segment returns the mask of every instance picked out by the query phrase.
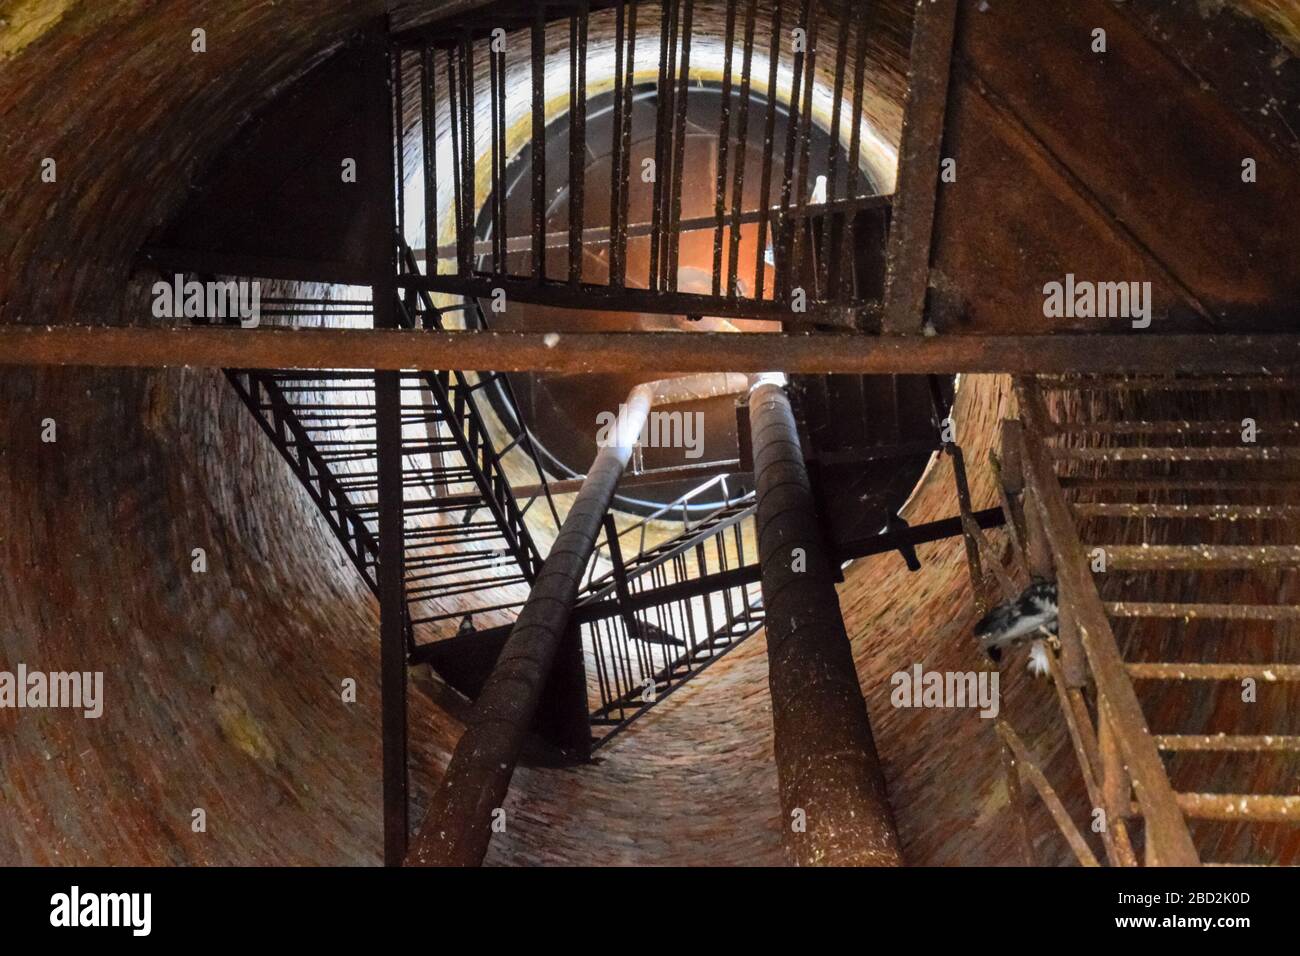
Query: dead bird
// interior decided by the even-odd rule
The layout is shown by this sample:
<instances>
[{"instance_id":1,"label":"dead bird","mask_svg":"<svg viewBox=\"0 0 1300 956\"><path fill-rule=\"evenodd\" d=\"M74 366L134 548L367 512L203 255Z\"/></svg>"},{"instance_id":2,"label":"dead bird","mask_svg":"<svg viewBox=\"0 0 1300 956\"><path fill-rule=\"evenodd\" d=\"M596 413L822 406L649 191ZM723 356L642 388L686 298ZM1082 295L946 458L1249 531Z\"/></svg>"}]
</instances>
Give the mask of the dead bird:
<instances>
[{"instance_id":1,"label":"dead bird","mask_svg":"<svg viewBox=\"0 0 1300 956\"><path fill-rule=\"evenodd\" d=\"M981 647L995 663L1001 661L1003 651L1032 640L1030 670L1036 674L1047 673L1047 652L1040 638L1055 638L1058 622L1058 596L1056 583L1036 577L1019 597L994 607L976 624L975 635Z\"/></svg>"}]
</instances>

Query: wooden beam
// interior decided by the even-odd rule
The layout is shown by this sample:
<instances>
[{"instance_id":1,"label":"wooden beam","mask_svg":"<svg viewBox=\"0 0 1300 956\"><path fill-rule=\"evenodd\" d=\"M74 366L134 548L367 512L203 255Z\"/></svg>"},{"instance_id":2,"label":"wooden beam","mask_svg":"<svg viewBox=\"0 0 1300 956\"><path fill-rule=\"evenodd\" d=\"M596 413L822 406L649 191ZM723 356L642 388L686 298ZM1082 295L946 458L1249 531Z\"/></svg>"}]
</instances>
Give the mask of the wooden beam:
<instances>
[{"instance_id":1,"label":"wooden beam","mask_svg":"<svg viewBox=\"0 0 1300 956\"><path fill-rule=\"evenodd\" d=\"M1110 720L1121 752L1136 789L1147 828L1148 858L1166 866L1198 866L1199 859L1115 640L1090 571L1084 559L1084 548L1042 438L1050 426L1046 405L1035 383L1019 378L1016 388L1024 423L1024 460L1028 489L1041 516L1045 535L1052 548L1062 599L1070 602L1098 690L1099 721Z\"/></svg>"},{"instance_id":2,"label":"wooden beam","mask_svg":"<svg viewBox=\"0 0 1300 956\"><path fill-rule=\"evenodd\" d=\"M0 365L53 365L95 367L199 367L265 369L472 369L504 371L596 372L613 368L662 374L727 371L847 374L1065 373L1240 373L1300 369L1300 334L1244 335L1075 334L1012 336L902 336L700 333L549 333L397 330L198 327L130 327L13 325L0 327Z\"/></svg>"},{"instance_id":3,"label":"wooden beam","mask_svg":"<svg viewBox=\"0 0 1300 956\"><path fill-rule=\"evenodd\" d=\"M927 294L939 170L958 5L957 0L934 0L916 4L908 89L899 160L899 178L889 242L886 295L881 327L887 334L914 334L921 331Z\"/></svg>"}]
</instances>

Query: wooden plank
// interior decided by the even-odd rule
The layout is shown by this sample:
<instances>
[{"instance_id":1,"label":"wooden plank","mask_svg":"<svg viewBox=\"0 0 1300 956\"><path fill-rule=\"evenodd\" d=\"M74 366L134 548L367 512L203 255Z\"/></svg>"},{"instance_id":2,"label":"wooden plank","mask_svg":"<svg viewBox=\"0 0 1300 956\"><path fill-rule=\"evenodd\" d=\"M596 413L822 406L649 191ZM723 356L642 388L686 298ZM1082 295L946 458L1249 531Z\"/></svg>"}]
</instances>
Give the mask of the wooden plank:
<instances>
[{"instance_id":1,"label":"wooden plank","mask_svg":"<svg viewBox=\"0 0 1300 956\"><path fill-rule=\"evenodd\" d=\"M886 293L882 327L887 334L914 334L922 330L928 283L939 171L958 5L957 0L932 0L914 5L915 19L899 163L899 177L889 241Z\"/></svg>"},{"instance_id":2,"label":"wooden plank","mask_svg":"<svg viewBox=\"0 0 1300 956\"><path fill-rule=\"evenodd\" d=\"M1026 479L1054 556L1062 600L1070 601L1098 691L1101 718L1111 720L1123 759L1133 779L1147 827L1148 845L1159 865L1197 865L1199 859L1107 619L1088 566L1084 560L1084 549L1057 478L1047 458L1043 435L1050 423L1043 397L1032 381L1020 379L1015 383L1024 422Z\"/></svg>"}]
</instances>

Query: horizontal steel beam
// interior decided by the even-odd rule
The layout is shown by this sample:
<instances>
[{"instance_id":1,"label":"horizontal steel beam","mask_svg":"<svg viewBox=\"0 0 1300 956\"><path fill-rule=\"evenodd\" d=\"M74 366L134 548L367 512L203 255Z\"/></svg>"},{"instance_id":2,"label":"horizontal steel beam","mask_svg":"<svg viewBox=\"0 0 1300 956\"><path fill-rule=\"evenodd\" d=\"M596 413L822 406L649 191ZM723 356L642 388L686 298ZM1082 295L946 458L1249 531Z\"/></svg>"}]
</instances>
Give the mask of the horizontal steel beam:
<instances>
[{"instance_id":1,"label":"horizontal steel beam","mask_svg":"<svg viewBox=\"0 0 1300 956\"><path fill-rule=\"evenodd\" d=\"M512 302L588 311L592 310L701 317L706 316L775 321L804 318L849 326L857 313L868 313L878 310L879 303L864 302L861 307L852 309L813 301L810 295L807 313L796 313L784 302L771 299L737 298L731 299L695 293L627 288L591 283L577 285L561 280L539 281L500 275L407 275L398 278L398 288L453 295L488 298L500 290Z\"/></svg>"},{"instance_id":2,"label":"horizontal steel beam","mask_svg":"<svg viewBox=\"0 0 1300 956\"><path fill-rule=\"evenodd\" d=\"M724 371L875 374L1087 372L1132 373L1253 373L1300 368L1300 335L1120 334L890 336L705 333L545 333L495 332L197 327L124 327L12 325L0 328L0 365L52 365L94 367L200 367L262 369L463 369L509 371L597 372L616 368L629 373L644 371L664 374Z\"/></svg>"}]
</instances>

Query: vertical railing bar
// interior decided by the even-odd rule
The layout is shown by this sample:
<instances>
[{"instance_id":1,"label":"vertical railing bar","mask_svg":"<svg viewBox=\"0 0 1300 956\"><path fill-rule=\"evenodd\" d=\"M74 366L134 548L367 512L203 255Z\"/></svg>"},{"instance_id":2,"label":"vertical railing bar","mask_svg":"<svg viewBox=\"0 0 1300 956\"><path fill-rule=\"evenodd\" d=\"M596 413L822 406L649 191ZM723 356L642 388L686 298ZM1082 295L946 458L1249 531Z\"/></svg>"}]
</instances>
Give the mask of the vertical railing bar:
<instances>
[{"instance_id":1,"label":"vertical railing bar","mask_svg":"<svg viewBox=\"0 0 1300 956\"><path fill-rule=\"evenodd\" d=\"M465 125L462 141L464 169L462 177L465 199L462 208L465 219L464 229L465 241L463 249L464 261L462 267L463 275L470 276L476 271L474 261L477 197L475 114L475 90L474 57L472 36L468 29L461 35L462 52L460 60L462 75L462 93L461 102Z\"/></svg>"},{"instance_id":2,"label":"vertical railing bar","mask_svg":"<svg viewBox=\"0 0 1300 956\"><path fill-rule=\"evenodd\" d=\"M395 118L394 124L396 183L395 195L396 201L395 216L398 236L405 237L405 132L403 77L403 60L404 52L399 46L392 49L392 62L393 102ZM398 259L398 270L402 271L402 260Z\"/></svg>"},{"instance_id":3,"label":"vertical railing bar","mask_svg":"<svg viewBox=\"0 0 1300 956\"><path fill-rule=\"evenodd\" d=\"M620 136L622 162L619 177L622 184L620 218L621 227L616 238L619 265L616 282L619 287L625 286L626 282L631 170L630 166L632 113L634 104L635 57L639 0L631 0L627 21L627 52L625 66L626 73L623 88L624 106Z\"/></svg>"},{"instance_id":4,"label":"vertical railing bar","mask_svg":"<svg viewBox=\"0 0 1300 956\"><path fill-rule=\"evenodd\" d=\"M669 138L672 96L670 64L675 55L675 29L678 0L664 0L661 7L659 75L656 90L656 119L654 173L654 187L652 193L652 212L648 288L653 291L660 291L661 263L664 204L663 200L665 169L668 164Z\"/></svg>"},{"instance_id":5,"label":"vertical railing bar","mask_svg":"<svg viewBox=\"0 0 1300 956\"><path fill-rule=\"evenodd\" d=\"M499 232L500 252L503 273L509 273L507 237L509 218L509 193L505 186L505 181L508 174L507 164L509 159L506 136L506 61L504 51L498 59L498 68L500 75L498 86L501 92L501 97L498 109L499 136L502 154L502 182L500 188L500 218L503 226Z\"/></svg>"},{"instance_id":6,"label":"vertical railing bar","mask_svg":"<svg viewBox=\"0 0 1300 956\"><path fill-rule=\"evenodd\" d=\"M809 180L811 143L813 132L813 100L819 21L819 17L811 16L804 21L807 34L807 54L804 59L803 105L800 109L798 96L792 98L792 117L799 129L799 152L795 199L797 213L791 229L786 232L790 255L786 261L788 290L790 281L802 287L805 281L804 270L804 244L805 234L811 235L811 223L807 216L807 202L810 185Z\"/></svg>"},{"instance_id":7,"label":"vertical railing bar","mask_svg":"<svg viewBox=\"0 0 1300 956\"><path fill-rule=\"evenodd\" d=\"M778 0L774 9L770 47L769 80L767 93L768 101L764 137L763 165L759 201L759 218L756 257L755 299L760 300L764 298L766 271L766 250L768 243L774 156L775 130L777 103L783 3ZM777 245L776 228L774 223L771 228L771 239L774 251ZM778 296L773 288L773 299Z\"/></svg>"},{"instance_id":8,"label":"vertical railing bar","mask_svg":"<svg viewBox=\"0 0 1300 956\"><path fill-rule=\"evenodd\" d=\"M537 3L531 31L532 135L531 139L532 183L532 254L533 278L540 283L545 279L546 241L545 73L546 3Z\"/></svg>"},{"instance_id":9,"label":"vertical railing bar","mask_svg":"<svg viewBox=\"0 0 1300 956\"><path fill-rule=\"evenodd\" d=\"M622 136L623 112L625 106L624 89L624 55L626 24L626 0L618 0L615 6L615 34L614 45L615 55L612 134L610 170L610 244L608 258L608 284L617 287L622 285L617 278L620 270L619 257L620 251L618 238L622 228L623 194L628 186L623 178Z\"/></svg>"},{"instance_id":10,"label":"vertical railing bar","mask_svg":"<svg viewBox=\"0 0 1300 956\"><path fill-rule=\"evenodd\" d=\"M583 262L582 251L585 205L585 174L587 158L586 129L586 55L590 1L582 0L577 17L571 17L570 102L570 178L569 225L569 281L573 286L581 283Z\"/></svg>"},{"instance_id":11,"label":"vertical railing bar","mask_svg":"<svg viewBox=\"0 0 1300 956\"><path fill-rule=\"evenodd\" d=\"M732 190L732 203L727 272L728 278L726 295L733 300L737 295L741 223L743 206L749 120L750 78L753 57L757 14L757 0L749 0L746 16L740 91L740 105L734 178Z\"/></svg>"},{"instance_id":12,"label":"vertical railing bar","mask_svg":"<svg viewBox=\"0 0 1300 956\"><path fill-rule=\"evenodd\" d=\"M685 0L681 34L682 49L679 70L680 95L676 103L676 117L674 135L674 154L671 184L671 208L668 238L669 244L668 267L668 288L675 293L678 289L679 258L680 250L680 225L682 210L682 196L685 178L684 171L690 66L694 8L694 0Z\"/></svg>"},{"instance_id":13,"label":"vertical railing bar","mask_svg":"<svg viewBox=\"0 0 1300 956\"><path fill-rule=\"evenodd\" d=\"M499 86L497 60L504 55L496 51L489 45L488 58L490 113L490 157L491 161L489 190L491 198L489 214L492 233L491 252L491 269L493 274L498 275L503 271L503 264L499 255L499 240L503 226L498 214L503 175L501 153L501 145L498 138L497 107L504 93Z\"/></svg>"},{"instance_id":14,"label":"vertical railing bar","mask_svg":"<svg viewBox=\"0 0 1300 956\"><path fill-rule=\"evenodd\" d=\"M736 2L730 2L727 7L724 36L724 59L720 106L720 113L717 155L715 214L716 222L714 235L712 293L715 298L721 294L722 282L724 214L726 207L726 190L729 146L733 59L737 6Z\"/></svg>"},{"instance_id":15,"label":"vertical railing bar","mask_svg":"<svg viewBox=\"0 0 1300 956\"><path fill-rule=\"evenodd\" d=\"M459 70L457 64L457 51L449 46L447 53L449 122L451 133L453 188L453 198L457 264L456 269L457 274L461 274L465 256L464 249L465 237L463 231L464 216L463 209L462 157L460 143L462 136L460 108Z\"/></svg>"},{"instance_id":16,"label":"vertical railing bar","mask_svg":"<svg viewBox=\"0 0 1300 956\"><path fill-rule=\"evenodd\" d=\"M421 111L425 214L425 275L436 275L438 266L437 237L437 192L436 159L437 137L434 101L435 94L434 61L432 48L427 45L421 48Z\"/></svg>"},{"instance_id":17,"label":"vertical railing bar","mask_svg":"<svg viewBox=\"0 0 1300 956\"><path fill-rule=\"evenodd\" d=\"M854 94L848 165L848 177L845 197L850 200L856 199L860 169L861 129L863 102L865 91L865 74L868 32L864 23L859 22L857 26L858 35L855 53ZM848 266L847 282L849 294L853 295L854 258L857 250L857 217L862 214L851 212L847 214L848 227L845 233L846 242L840 255Z\"/></svg>"},{"instance_id":18,"label":"vertical railing bar","mask_svg":"<svg viewBox=\"0 0 1300 956\"><path fill-rule=\"evenodd\" d=\"M789 273L788 245L790 238L790 224L789 213L798 161L799 104L807 48L805 39L805 46L794 53L792 76L792 93L788 111L781 194L778 216L778 225L774 227L773 246L776 263L775 294L778 300L787 300L791 292L788 285ZM811 4L811 0L803 0L800 24L806 35Z\"/></svg>"},{"instance_id":19,"label":"vertical railing bar","mask_svg":"<svg viewBox=\"0 0 1300 956\"><path fill-rule=\"evenodd\" d=\"M850 4L843 3L837 44L834 80L834 99L832 110L830 143L828 147L827 182L826 202L829 210L838 194L840 168L842 105L845 92L848 50L850 39ZM840 280L840 257L832 252L836 246L834 239L837 231L842 232L842 218L828 211L823 214L821 253L818 257L819 283L823 300L835 300Z\"/></svg>"},{"instance_id":20,"label":"vertical railing bar","mask_svg":"<svg viewBox=\"0 0 1300 956\"><path fill-rule=\"evenodd\" d=\"M508 209L509 195L506 186L508 154L506 136L506 63L505 52L501 51L497 58L499 100L497 102L496 122L500 153L500 182L494 185L494 190L498 196L498 216L501 227L496 233L499 245L498 257L501 263L499 270L503 274L509 271L507 253Z\"/></svg>"}]
</instances>

